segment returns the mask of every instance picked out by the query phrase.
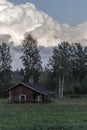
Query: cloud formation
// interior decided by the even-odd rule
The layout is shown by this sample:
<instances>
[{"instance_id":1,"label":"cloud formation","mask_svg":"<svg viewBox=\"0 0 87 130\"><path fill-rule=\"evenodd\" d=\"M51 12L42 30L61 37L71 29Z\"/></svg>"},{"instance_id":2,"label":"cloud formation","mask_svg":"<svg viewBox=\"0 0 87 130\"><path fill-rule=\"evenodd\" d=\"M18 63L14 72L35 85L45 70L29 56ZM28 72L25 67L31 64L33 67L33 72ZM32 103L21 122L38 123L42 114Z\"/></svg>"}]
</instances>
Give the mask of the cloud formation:
<instances>
[{"instance_id":1,"label":"cloud formation","mask_svg":"<svg viewBox=\"0 0 87 130\"><path fill-rule=\"evenodd\" d=\"M41 54L43 53L43 56L41 57L46 57L46 53L44 53L44 51L48 52L47 51L47 50L48 49L44 50L45 47L51 48L49 47L55 46L59 43L63 41L76 42L80 42L84 45L87 45L87 22L85 22L81 24L75 26L71 26L65 23L63 24L61 24L57 22L51 17L47 14L42 11L38 10L33 4L29 3L24 4L16 5L12 3L7 0L0 0L0 41L3 42L3 40L8 41L13 41L15 47L21 45L25 32L29 32L37 39L38 43L39 46L43 46L44 48L39 48L42 50ZM14 53L15 57L18 57L19 53L14 49ZM16 55L15 53L16 51ZM50 50L49 51L50 53ZM48 54L47 55L48 57ZM45 62L45 59L44 60Z\"/></svg>"},{"instance_id":2,"label":"cloud formation","mask_svg":"<svg viewBox=\"0 0 87 130\"><path fill-rule=\"evenodd\" d=\"M82 44L86 44L87 38L87 22L81 24L76 26L71 26L67 24L61 24L57 22L51 17L47 15L47 14L42 11L38 10L33 4L29 3L17 5L13 4L6 0L0 0L0 32L1 36L3 34L11 36L10 39L10 40L14 41L14 45L20 45L22 40L25 33L26 32L30 32L37 40L39 45L47 47L50 46L54 46L58 43L62 41L77 42L81 42Z\"/></svg>"}]
</instances>

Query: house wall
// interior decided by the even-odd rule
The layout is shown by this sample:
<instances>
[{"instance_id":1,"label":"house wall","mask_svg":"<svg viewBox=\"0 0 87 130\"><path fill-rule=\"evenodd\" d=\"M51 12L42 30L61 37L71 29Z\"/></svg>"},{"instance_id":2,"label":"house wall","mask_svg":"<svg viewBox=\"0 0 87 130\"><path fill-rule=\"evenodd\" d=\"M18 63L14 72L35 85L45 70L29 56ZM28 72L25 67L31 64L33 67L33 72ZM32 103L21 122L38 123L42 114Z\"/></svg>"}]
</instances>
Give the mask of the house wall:
<instances>
[{"instance_id":1,"label":"house wall","mask_svg":"<svg viewBox=\"0 0 87 130\"><path fill-rule=\"evenodd\" d=\"M20 100L20 96L25 95L26 97L26 101L33 101L33 95L36 94L37 94L37 93L33 91L28 88L21 85L18 86L10 90L11 92L10 93L10 97L11 101L19 101Z\"/></svg>"}]
</instances>

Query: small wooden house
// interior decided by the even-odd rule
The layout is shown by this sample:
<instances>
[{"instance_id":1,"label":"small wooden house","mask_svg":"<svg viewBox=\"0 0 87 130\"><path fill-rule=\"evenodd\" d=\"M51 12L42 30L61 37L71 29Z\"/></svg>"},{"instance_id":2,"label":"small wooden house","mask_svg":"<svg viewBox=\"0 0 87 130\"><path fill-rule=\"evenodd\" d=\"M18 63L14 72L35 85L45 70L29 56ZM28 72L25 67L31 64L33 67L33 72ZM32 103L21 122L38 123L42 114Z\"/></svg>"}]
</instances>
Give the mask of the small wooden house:
<instances>
[{"instance_id":1,"label":"small wooden house","mask_svg":"<svg viewBox=\"0 0 87 130\"><path fill-rule=\"evenodd\" d=\"M26 83L20 83L8 89L9 93L9 100L13 102L27 102L40 101L44 101L49 99L49 97L54 93L52 92L47 89L40 86L36 84L32 83L29 82L29 83L24 84Z\"/></svg>"}]
</instances>

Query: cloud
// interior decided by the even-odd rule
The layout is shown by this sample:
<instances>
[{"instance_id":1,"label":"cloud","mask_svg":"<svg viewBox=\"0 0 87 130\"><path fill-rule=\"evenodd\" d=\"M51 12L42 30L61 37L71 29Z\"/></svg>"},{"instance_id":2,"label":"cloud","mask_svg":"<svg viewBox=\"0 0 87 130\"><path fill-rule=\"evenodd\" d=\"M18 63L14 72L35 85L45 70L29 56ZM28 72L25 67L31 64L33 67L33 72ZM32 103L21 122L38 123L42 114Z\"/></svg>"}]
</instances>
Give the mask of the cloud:
<instances>
[{"instance_id":1,"label":"cloud","mask_svg":"<svg viewBox=\"0 0 87 130\"><path fill-rule=\"evenodd\" d=\"M11 36L11 38L10 40L14 41L14 45L20 45L25 33L26 32L30 32L37 40L39 45L42 46L48 47L49 46L54 46L61 42L62 41L77 42L81 42L82 44L86 44L87 38L86 36L87 32L87 22L80 24L76 26L71 26L67 24L61 24L57 22L51 17L47 15L47 14L42 11L38 10L33 4L29 3L24 4L16 5L6 0L0 0L0 34L7 34Z\"/></svg>"},{"instance_id":2,"label":"cloud","mask_svg":"<svg viewBox=\"0 0 87 130\"><path fill-rule=\"evenodd\" d=\"M52 54L48 52L52 52L49 48L50 48L57 45L59 43L63 41L76 42L81 42L83 46L84 45L87 45L87 22L74 26L70 26L70 25L65 23L63 24L59 23L47 14L42 11L37 9L34 4L28 3L24 4L16 5L6 0L0 0L0 41L3 42L3 40L4 40L8 42L14 41L14 45L12 46L16 47L11 50L13 51L12 54L14 55L14 59L17 58L17 60L19 55L20 57L20 50L18 53L17 48L19 46L20 46L24 37L25 32L29 32L37 39L38 43L39 46L43 46L43 48L40 47L41 51L42 51L41 54L44 60L44 62L46 62L45 57L48 57L49 53L50 55ZM18 60L17 61L18 63Z\"/></svg>"},{"instance_id":3,"label":"cloud","mask_svg":"<svg viewBox=\"0 0 87 130\"><path fill-rule=\"evenodd\" d=\"M13 61L17 61L16 62L12 62L13 70L17 68L19 68L23 67L22 64L22 62L20 58L22 56L21 45L17 46L11 46L11 52L13 60ZM50 56L52 55L53 47L47 47L39 46L38 50L39 49L40 50L40 54L42 59L43 65L43 67L46 66L46 65L48 61Z\"/></svg>"},{"instance_id":4,"label":"cloud","mask_svg":"<svg viewBox=\"0 0 87 130\"><path fill-rule=\"evenodd\" d=\"M76 21L76 19L72 17L69 18L65 20L65 21L72 24Z\"/></svg>"},{"instance_id":5,"label":"cloud","mask_svg":"<svg viewBox=\"0 0 87 130\"><path fill-rule=\"evenodd\" d=\"M48 62L50 56L52 55L53 47L47 47L39 46L40 54L43 62L42 62L44 67L45 65L46 67L46 65Z\"/></svg>"},{"instance_id":6,"label":"cloud","mask_svg":"<svg viewBox=\"0 0 87 130\"><path fill-rule=\"evenodd\" d=\"M7 43L10 41L11 37L10 35L6 34L1 34L0 37L0 43L6 42Z\"/></svg>"}]
</instances>

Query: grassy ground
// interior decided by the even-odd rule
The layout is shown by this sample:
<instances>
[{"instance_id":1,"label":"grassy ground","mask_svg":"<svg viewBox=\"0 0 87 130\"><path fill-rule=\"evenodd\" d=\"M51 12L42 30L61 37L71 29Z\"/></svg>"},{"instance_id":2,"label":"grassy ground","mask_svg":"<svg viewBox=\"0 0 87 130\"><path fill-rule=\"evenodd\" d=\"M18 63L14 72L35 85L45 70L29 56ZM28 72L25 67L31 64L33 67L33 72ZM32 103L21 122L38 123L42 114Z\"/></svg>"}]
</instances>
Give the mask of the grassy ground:
<instances>
[{"instance_id":1,"label":"grassy ground","mask_svg":"<svg viewBox=\"0 0 87 130\"><path fill-rule=\"evenodd\" d=\"M13 104L9 103L5 100L0 99L0 130L87 130L87 99L58 99L54 102L53 103L37 104L26 103L24 104Z\"/></svg>"}]
</instances>

